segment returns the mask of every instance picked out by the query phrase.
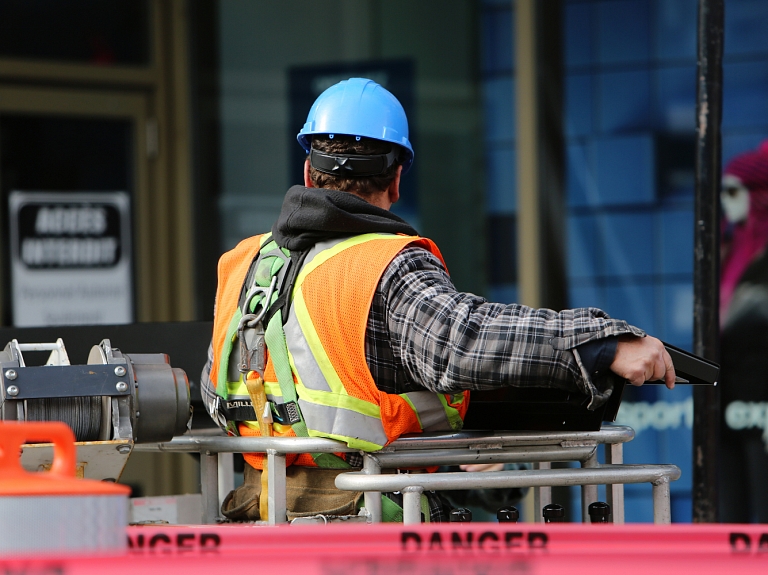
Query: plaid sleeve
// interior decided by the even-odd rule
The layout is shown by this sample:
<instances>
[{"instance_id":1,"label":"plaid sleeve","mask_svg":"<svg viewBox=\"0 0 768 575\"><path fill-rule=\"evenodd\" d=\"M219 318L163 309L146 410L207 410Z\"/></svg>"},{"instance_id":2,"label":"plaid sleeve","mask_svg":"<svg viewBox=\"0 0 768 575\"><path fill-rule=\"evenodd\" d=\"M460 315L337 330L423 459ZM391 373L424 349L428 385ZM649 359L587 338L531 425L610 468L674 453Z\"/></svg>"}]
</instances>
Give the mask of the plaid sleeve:
<instances>
[{"instance_id":1,"label":"plaid sleeve","mask_svg":"<svg viewBox=\"0 0 768 575\"><path fill-rule=\"evenodd\" d=\"M533 386L578 390L592 397L599 394L573 348L584 343L609 336L627 333L642 336L644 332L595 308L579 308L558 312L515 304L495 304L475 295L456 291L440 261L425 249L411 247L402 251L387 268L379 287L385 299L385 316L395 360L403 366L410 380L430 390L440 393L451 393L466 389L489 389L507 386Z\"/></svg>"}]
</instances>

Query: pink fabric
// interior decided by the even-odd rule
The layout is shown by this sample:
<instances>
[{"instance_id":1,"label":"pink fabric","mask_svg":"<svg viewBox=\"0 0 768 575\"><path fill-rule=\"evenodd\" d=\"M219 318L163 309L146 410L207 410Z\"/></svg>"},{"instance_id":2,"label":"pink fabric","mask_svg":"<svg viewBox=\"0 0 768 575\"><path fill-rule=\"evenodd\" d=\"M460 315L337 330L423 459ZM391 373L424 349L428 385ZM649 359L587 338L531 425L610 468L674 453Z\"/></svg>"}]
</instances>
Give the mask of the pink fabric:
<instances>
[{"instance_id":1,"label":"pink fabric","mask_svg":"<svg viewBox=\"0 0 768 575\"><path fill-rule=\"evenodd\" d=\"M720 304L721 325L725 317L734 291L743 274L755 258L762 253L768 243L768 140L757 149L734 158L726 167L724 173L738 177L750 193L750 208L746 221L733 226L730 242L724 245L725 251L721 265Z\"/></svg>"}]
</instances>

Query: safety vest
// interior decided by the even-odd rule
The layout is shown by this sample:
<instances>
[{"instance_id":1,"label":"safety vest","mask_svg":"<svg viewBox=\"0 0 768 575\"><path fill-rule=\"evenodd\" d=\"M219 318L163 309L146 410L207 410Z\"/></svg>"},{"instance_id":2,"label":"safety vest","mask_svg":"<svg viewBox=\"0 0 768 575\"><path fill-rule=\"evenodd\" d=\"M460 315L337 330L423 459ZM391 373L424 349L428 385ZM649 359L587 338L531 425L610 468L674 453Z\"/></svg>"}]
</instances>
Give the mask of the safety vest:
<instances>
[{"instance_id":1,"label":"safety vest","mask_svg":"<svg viewBox=\"0 0 768 575\"><path fill-rule=\"evenodd\" d=\"M308 436L331 438L363 451L376 451L406 433L461 429L469 400L469 392L442 394L426 391L392 394L379 391L365 360L365 337L370 305L381 276L394 257L407 245L417 245L442 258L433 241L417 237L374 233L318 243L308 253L293 285L291 306L283 325L290 371ZM214 358L211 375L218 394L229 406L249 405L249 396L243 382L239 380L228 363L237 339L236 327L240 317L238 305L248 287L243 284L261 250L279 249L267 234L246 239L221 258L213 338ZM268 347L266 366L262 375L267 396L276 416L287 411L278 379L275 363L276 352ZM241 421L230 431L251 436L260 435L257 421ZM273 436L295 436L291 424L278 417L273 424ZM289 455L287 464L312 465L316 463L309 454ZM246 460L256 468L261 468L262 454L246 454Z\"/></svg>"}]
</instances>

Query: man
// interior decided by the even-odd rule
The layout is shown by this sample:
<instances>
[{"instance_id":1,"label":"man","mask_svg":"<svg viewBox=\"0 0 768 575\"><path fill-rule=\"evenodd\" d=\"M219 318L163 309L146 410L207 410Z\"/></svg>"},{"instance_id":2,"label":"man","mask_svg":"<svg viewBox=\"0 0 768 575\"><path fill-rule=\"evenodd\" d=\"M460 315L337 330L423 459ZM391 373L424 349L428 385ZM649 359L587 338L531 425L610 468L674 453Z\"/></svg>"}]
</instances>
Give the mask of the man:
<instances>
[{"instance_id":1,"label":"man","mask_svg":"<svg viewBox=\"0 0 768 575\"><path fill-rule=\"evenodd\" d=\"M579 391L589 399L590 409L603 404L612 388L594 382L608 370L636 385L662 378L671 389L675 378L672 362L660 341L596 308L557 311L491 303L471 294L455 291L436 245L388 210L399 198L401 177L407 172L414 158L404 111L394 96L373 81L354 78L328 88L315 102L297 139L308 154L304 169L304 185L290 188L271 233L247 239L221 259L211 360L201 379L211 415L231 433L330 437L370 452L409 432L461 429L470 390L510 386L544 386ZM289 516L354 511L360 494L343 494L333 488L334 475L360 464L359 457L320 457L307 454L288 458ZM233 518L257 519L264 460L262 454L246 454L246 484L224 501L223 512ZM445 510L438 495L429 494L429 520L445 520ZM236 413L249 399L256 409Z\"/></svg>"}]
</instances>

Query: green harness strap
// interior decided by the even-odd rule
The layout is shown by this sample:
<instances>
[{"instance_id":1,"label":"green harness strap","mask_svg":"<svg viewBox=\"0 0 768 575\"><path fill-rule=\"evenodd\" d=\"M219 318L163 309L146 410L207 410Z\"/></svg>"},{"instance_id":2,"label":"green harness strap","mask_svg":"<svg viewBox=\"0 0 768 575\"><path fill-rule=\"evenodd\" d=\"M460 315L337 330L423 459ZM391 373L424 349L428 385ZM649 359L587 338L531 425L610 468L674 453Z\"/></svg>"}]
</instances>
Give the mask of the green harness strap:
<instances>
[{"instance_id":1,"label":"green harness strap","mask_svg":"<svg viewBox=\"0 0 768 575\"><path fill-rule=\"evenodd\" d=\"M402 523L404 516L403 508L391 499L382 494L381 498L382 502L382 522L387 523ZM430 523L430 510L429 501L426 496L422 493L420 501L421 511L425 523Z\"/></svg>"},{"instance_id":2,"label":"green harness strap","mask_svg":"<svg viewBox=\"0 0 768 575\"><path fill-rule=\"evenodd\" d=\"M403 523L403 508L383 494L381 497L382 503L382 521L386 523Z\"/></svg>"}]
</instances>

